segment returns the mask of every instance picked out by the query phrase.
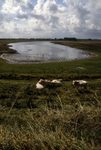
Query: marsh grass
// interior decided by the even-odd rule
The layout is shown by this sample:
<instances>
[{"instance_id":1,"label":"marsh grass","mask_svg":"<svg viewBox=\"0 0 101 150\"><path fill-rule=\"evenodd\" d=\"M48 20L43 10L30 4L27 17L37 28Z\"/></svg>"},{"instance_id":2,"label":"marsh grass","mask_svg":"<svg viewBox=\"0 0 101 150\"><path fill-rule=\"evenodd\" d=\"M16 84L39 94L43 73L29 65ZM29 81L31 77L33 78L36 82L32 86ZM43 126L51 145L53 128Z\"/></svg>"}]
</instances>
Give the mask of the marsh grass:
<instances>
[{"instance_id":1,"label":"marsh grass","mask_svg":"<svg viewBox=\"0 0 101 150\"><path fill-rule=\"evenodd\" d=\"M39 109L33 110L35 109L26 109L26 113L20 112L20 114L16 114L18 110L12 110L11 114L8 115L6 120L3 121L1 126L0 127L0 149L20 149L39 150L43 149L50 150L90 150L100 149L101 147L100 141L101 139L100 132L101 134L101 107L100 105L94 106L91 102L90 106L89 106L85 104L83 106L79 101L77 102L78 108L76 112L74 106L69 104L64 107L61 108L63 109L58 109L56 110L50 107L50 108L46 105L42 107Z\"/></svg>"},{"instance_id":2,"label":"marsh grass","mask_svg":"<svg viewBox=\"0 0 101 150\"><path fill-rule=\"evenodd\" d=\"M61 44L81 49L95 53L99 55L98 57L90 58L92 59L76 60L68 62L47 63L39 64L10 64L6 63L6 61L0 58L0 78L5 78L12 79L16 78L17 79L23 78L22 79L28 78L26 79L33 78L46 78L51 77L58 78L63 77L64 79L73 78L86 78L101 77L101 41L85 41L69 42L63 41L65 42L58 42L56 43ZM12 53L16 51L13 50L10 50L7 44L15 42L19 42L24 41L22 40L1 40L0 43L0 53L2 54L6 49L6 53L10 51L11 51ZM76 67L82 67L85 69L80 69ZM30 40L24 40L26 42L26 41L28 42Z\"/></svg>"},{"instance_id":3,"label":"marsh grass","mask_svg":"<svg viewBox=\"0 0 101 150\"><path fill-rule=\"evenodd\" d=\"M14 105L15 108L20 108L18 109L30 107L31 104L33 106L31 107L37 108L43 105L52 103L52 105L54 105L59 106L61 102L63 106L64 105L68 103L75 103L78 98L82 103L85 101L90 101L90 97L96 93L98 97L99 100L100 98L101 84L101 80L99 79L88 80L88 85L87 90L85 90L81 87L78 91L72 84L72 80L68 81L63 81L62 86L58 87L59 88L47 87L41 91L36 89L36 84L38 81L37 79L33 79L29 81L23 80L0 80L0 104L3 106L11 107L12 105L12 104L16 98L17 94L19 93L17 100ZM91 98L92 101L95 98ZM61 101L58 101L62 99L62 103ZM94 102L95 103L96 103L95 99Z\"/></svg>"},{"instance_id":4,"label":"marsh grass","mask_svg":"<svg viewBox=\"0 0 101 150\"><path fill-rule=\"evenodd\" d=\"M41 91L35 89L35 85L37 82L36 78L32 83L28 81L24 83L24 80L20 82L19 80L15 82L11 80L1 80L0 89L0 149L6 150L7 149L19 149L39 150L43 149L50 150L91 150L100 149L101 147L100 140L101 142L101 91L101 80L99 79L92 80L92 79L88 81L88 86L86 91L82 88L77 89L72 85L72 81L63 81L62 86L57 88L53 88L47 87Z\"/></svg>"},{"instance_id":5,"label":"marsh grass","mask_svg":"<svg viewBox=\"0 0 101 150\"><path fill-rule=\"evenodd\" d=\"M14 64L8 64L0 58L0 149L3 150L101 150L101 143L100 145L101 138L101 60L100 53L101 53L98 49L97 50L99 44L94 47L86 45L86 48L83 46L86 50L94 51L98 54L99 52L99 57L85 60L79 60L71 62L52 63L44 64L29 64L24 65ZM46 87L42 90L38 90L34 87L40 78L47 79L51 80L55 78L62 78L63 80L62 86L56 88L50 87ZM77 90L72 84L72 79L82 79L87 80L88 84L86 91L81 87ZM8 41L1 41L1 45L11 42L10 40ZM82 44L78 42L74 42L74 44L78 44L82 46ZM77 69L77 67L82 67L86 69ZM69 42L67 43L73 44L73 42Z\"/></svg>"}]
</instances>

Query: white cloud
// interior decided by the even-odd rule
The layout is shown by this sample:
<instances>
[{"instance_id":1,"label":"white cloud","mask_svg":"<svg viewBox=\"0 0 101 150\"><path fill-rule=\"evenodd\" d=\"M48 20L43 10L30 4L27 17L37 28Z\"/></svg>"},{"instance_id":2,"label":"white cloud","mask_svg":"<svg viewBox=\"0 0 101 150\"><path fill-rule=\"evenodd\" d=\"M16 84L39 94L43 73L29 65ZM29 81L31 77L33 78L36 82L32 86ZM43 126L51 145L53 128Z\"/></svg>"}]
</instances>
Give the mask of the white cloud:
<instances>
[{"instance_id":1,"label":"white cloud","mask_svg":"<svg viewBox=\"0 0 101 150\"><path fill-rule=\"evenodd\" d=\"M2 13L9 14L14 14L18 11L20 7L15 5L14 7L13 2L12 0L6 0L4 5L3 6Z\"/></svg>"},{"instance_id":2,"label":"white cloud","mask_svg":"<svg viewBox=\"0 0 101 150\"><path fill-rule=\"evenodd\" d=\"M0 36L10 36L23 37L21 36L28 37L53 37L53 38L57 36L60 37L71 36L75 37L96 38L97 36L101 38L101 0L95 0L97 1L89 0L63 0L64 4L63 4L61 0L60 4L58 0L37 0L37 4L33 7L32 0L0 0L2 6L0 14ZM6 32L7 34L4 33Z\"/></svg>"},{"instance_id":3,"label":"white cloud","mask_svg":"<svg viewBox=\"0 0 101 150\"><path fill-rule=\"evenodd\" d=\"M44 16L40 14L39 15L35 13L30 13L31 17L32 17L38 20L45 20Z\"/></svg>"},{"instance_id":4,"label":"white cloud","mask_svg":"<svg viewBox=\"0 0 101 150\"><path fill-rule=\"evenodd\" d=\"M5 0L5 2L3 6L2 12L4 13L15 14L18 12L19 12L19 10L27 11L28 10L33 10L34 7L30 1L31 0Z\"/></svg>"},{"instance_id":5,"label":"white cloud","mask_svg":"<svg viewBox=\"0 0 101 150\"><path fill-rule=\"evenodd\" d=\"M16 16L16 17L20 19L25 19L23 18L28 19L28 14L27 13L22 11L23 10L19 10L19 11Z\"/></svg>"}]
</instances>

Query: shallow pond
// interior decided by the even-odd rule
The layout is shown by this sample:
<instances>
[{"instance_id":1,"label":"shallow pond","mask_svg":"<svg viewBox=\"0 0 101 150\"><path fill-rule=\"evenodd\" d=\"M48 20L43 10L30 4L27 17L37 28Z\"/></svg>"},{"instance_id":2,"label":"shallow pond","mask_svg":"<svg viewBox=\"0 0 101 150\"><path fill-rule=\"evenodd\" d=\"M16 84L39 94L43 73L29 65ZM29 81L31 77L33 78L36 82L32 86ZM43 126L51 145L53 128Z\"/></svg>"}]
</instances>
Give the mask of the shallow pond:
<instances>
[{"instance_id":1,"label":"shallow pond","mask_svg":"<svg viewBox=\"0 0 101 150\"><path fill-rule=\"evenodd\" d=\"M9 48L14 49L19 53L13 54L2 54L2 56L1 57L5 59L10 63L38 63L49 62L53 62L68 61L78 59L82 59L90 57L91 57L95 54L90 53L80 50L66 46L55 44L48 42L23 42L19 43L10 43L9 45L13 46Z\"/></svg>"}]
</instances>

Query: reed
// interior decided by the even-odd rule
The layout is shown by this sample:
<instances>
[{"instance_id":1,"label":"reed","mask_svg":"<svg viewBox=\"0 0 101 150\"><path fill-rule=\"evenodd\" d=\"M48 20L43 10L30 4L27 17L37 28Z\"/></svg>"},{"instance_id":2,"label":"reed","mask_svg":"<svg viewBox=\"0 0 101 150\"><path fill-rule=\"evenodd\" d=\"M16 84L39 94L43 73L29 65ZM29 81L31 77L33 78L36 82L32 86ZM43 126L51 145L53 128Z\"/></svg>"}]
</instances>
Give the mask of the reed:
<instances>
[{"instance_id":1,"label":"reed","mask_svg":"<svg viewBox=\"0 0 101 150\"><path fill-rule=\"evenodd\" d=\"M75 106L69 104L65 106L60 109L55 110L55 109L47 107L47 105L44 106L39 109L26 109L26 113L25 111L24 113L22 109L18 115L17 111L19 110L12 109L12 111L6 119L6 120L7 121L3 120L0 128L0 149L6 150L7 149L16 149L14 150L21 149L27 149L32 150L39 149L43 149L50 150L48 149L59 150L63 150L61 149L68 150L90 150L97 149L99 150L101 147L100 140L101 125L100 127L101 121L101 113L100 108L101 110L101 105L97 104L96 108L92 102L90 106L89 106L85 104L81 105L80 101L77 102L78 108L75 112Z\"/></svg>"}]
</instances>

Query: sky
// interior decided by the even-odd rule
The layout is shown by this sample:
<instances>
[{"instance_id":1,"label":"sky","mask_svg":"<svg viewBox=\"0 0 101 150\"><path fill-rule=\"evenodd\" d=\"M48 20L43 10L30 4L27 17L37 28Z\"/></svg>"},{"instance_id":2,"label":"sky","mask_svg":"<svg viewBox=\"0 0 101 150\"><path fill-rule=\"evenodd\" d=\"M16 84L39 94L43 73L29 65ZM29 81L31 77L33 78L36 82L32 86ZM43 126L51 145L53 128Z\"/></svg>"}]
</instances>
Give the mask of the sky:
<instances>
[{"instance_id":1,"label":"sky","mask_svg":"<svg viewBox=\"0 0 101 150\"><path fill-rule=\"evenodd\" d=\"M84 38L101 39L101 0L0 0L0 38L62 38L67 37Z\"/></svg>"}]
</instances>

